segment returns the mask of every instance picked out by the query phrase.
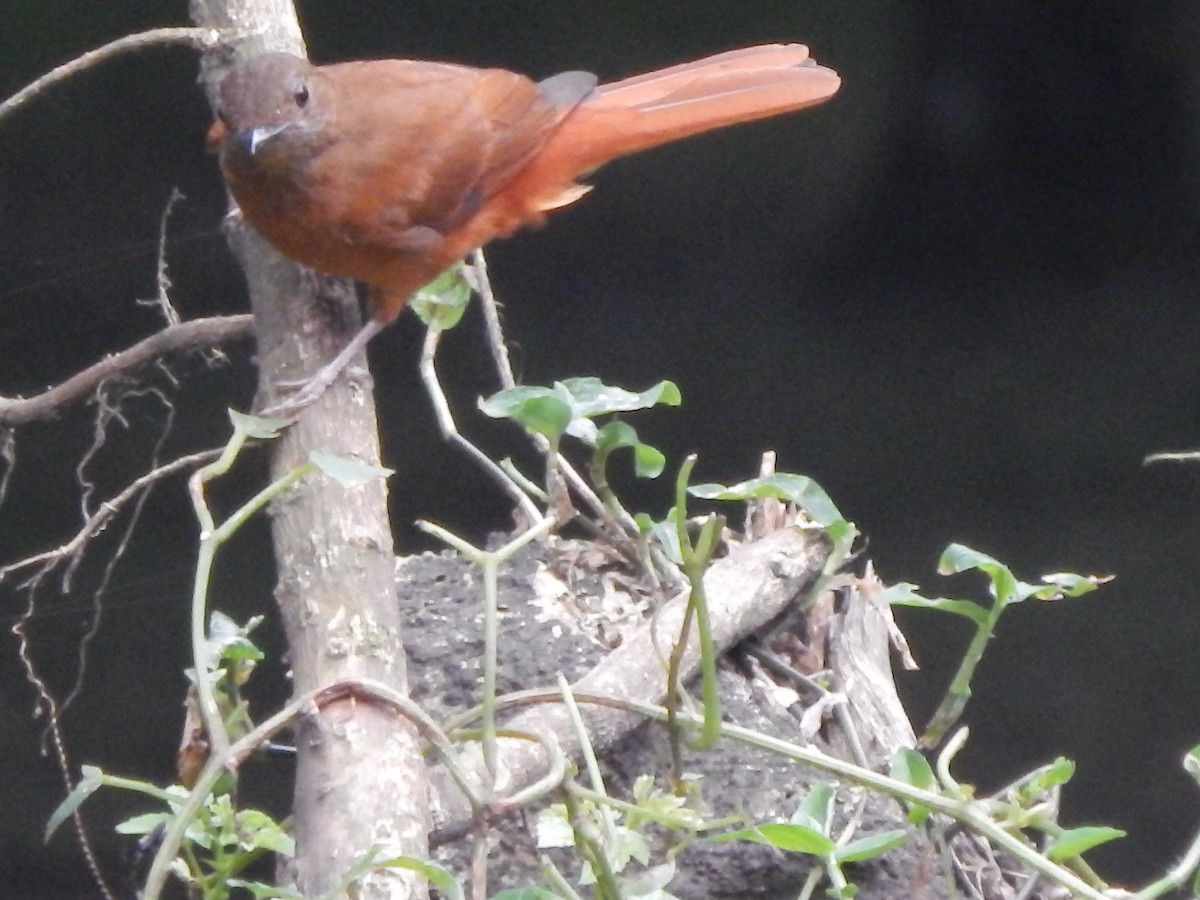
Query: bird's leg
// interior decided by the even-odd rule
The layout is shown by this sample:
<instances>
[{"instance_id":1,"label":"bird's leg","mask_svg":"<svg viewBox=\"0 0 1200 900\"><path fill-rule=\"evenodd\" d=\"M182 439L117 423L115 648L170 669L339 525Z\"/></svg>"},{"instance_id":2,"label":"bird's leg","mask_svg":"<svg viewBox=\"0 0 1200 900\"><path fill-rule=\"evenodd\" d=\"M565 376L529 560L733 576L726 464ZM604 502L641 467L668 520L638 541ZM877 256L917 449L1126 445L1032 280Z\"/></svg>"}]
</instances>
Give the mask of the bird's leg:
<instances>
[{"instance_id":1,"label":"bird's leg","mask_svg":"<svg viewBox=\"0 0 1200 900\"><path fill-rule=\"evenodd\" d=\"M275 418L290 418L318 399L350 364L355 357L384 326L377 319L371 318L339 353L310 376L298 382L281 383L276 386L283 391L295 391L259 413L264 416Z\"/></svg>"}]
</instances>

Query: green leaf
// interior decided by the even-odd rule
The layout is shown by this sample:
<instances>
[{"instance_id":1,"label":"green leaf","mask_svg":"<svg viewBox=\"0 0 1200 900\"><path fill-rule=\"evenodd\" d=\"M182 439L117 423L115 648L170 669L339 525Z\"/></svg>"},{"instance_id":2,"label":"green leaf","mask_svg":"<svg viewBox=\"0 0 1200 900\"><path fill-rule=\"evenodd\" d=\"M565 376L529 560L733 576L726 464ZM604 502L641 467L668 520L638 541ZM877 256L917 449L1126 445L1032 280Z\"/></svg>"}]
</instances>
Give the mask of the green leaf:
<instances>
[{"instance_id":1,"label":"green leaf","mask_svg":"<svg viewBox=\"0 0 1200 900\"><path fill-rule=\"evenodd\" d=\"M506 889L492 896L491 900L561 900L560 895L540 887L526 887L524 888Z\"/></svg>"},{"instance_id":2,"label":"green leaf","mask_svg":"<svg viewBox=\"0 0 1200 900\"><path fill-rule=\"evenodd\" d=\"M1024 598L1019 591L1020 584L1008 567L986 554L960 544L951 544L944 552L938 564L938 573L944 575L956 574L975 569L984 573L989 579L992 596L1005 605Z\"/></svg>"},{"instance_id":3,"label":"green leaf","mask_svg":"<svg viewBox=\"0 0 1200 900\"><path fill-rule=\"evenodd\" d=\"M647 513L637 513L634 518L640 533L649 537L658 543L669 560L677 565L682 565L682 552L679 541L678 531L672 519L674 514L673 508L665 520L660 522L653 521Z\"/></svg>"},{"instance_id":4,"label":"green leaf","mask_svg":"<svg viewBox=\"0 0 1200 900\"><path fill-rule=\"evenodd\" d=\"M265 849L274 853L291 857L295 852L294 839L267 814L255 809L244 809L237 814L237 830L241 837L240 846L245 850Z\"/></svg>"},{"instance_id":5,"label":"green leaf","mask_svg":"<svg viewBox=\"0 0 1200 900\"><path fill-rule=\"evenodd\" d=\"M95 766L83 765L81 769L81 779L63 801L54 810L48 820L44 834L44 841L48 842L61 823L75 813L86 799L103 785L104 772Z\"/></svg>"},{"instance_id":6,"label":"green leaf","mask_svg":"<svg viewBox=\"0 0 1200 900\"><path fill-rule=\"evenodd\" d=\"M764 823L758 825L709 837L708 840L719 843L740 840L748 840L773 846L786 851L802 853L818 856L826 856L834 852L836 844L826 836L813 829L794 824L776 823Z\"/></svg>"},{"instance_id":7,"label":"green leaf","mask_svg":"<svg viewBox=\"0 0 1200 900\"><path fill-rule=\"evenodd\" d=\"M114 829L118 834L129 835L144 835L149 834L159 827L169 823L174 819L173 813L157 812L137 815L129 818L117 824Z\"/></svg>"},{"instance_id":8,"label":"green leaf","mask_svg":"<svg viewBox=\"0 0 1200 900\"><path fill-rule=\"evenodd\" d=\"M599 439L597 427L590 419L597 416L646 408L660 403L679 405L679 390L672 382L664 381L642 392L633 392L605 384L595 377L583 377L556 382L553 387L521 386L501 391L479 402L479 409L492 418L509 418L523 425L527 430L542 435L556 443L566 432L590 445L596 445ZM639 461L639 465L653 465L653 453Z\"/></svg>"},{"instance_id":9,"label":"green leaf","mask_svg":"<svg viewBox=\"0 0 1200 900\"><path fill-rule=\"evenodd\" d=\"M901 748L893 758L889 773L890 777L916 788L927 791L935 791L937 787L935 775L927 759L921 754L909 748ZM931 814L931 810L921 804L904 801L908 811L908 819L915 824L920 824Z\"/></svg>"},{"instance_id":10,"label":"green leaf","mask_svg":"<svg viewBox=\"0 0 1200 900\"><path fill-rule=\"evenodd\" d=\"M1056 573L1044 576L1041 584L1031 584L1019 581L1008 567L988 555L960 544L951 544L944 552L939 562L938 570L941 575L955 574L974 569L980 570L989 577L991 594L1004 605L1032 598L1044 601L1051 601L1067 597L1077 597L1095 590L1101 585L1112 580L1112 576L1085 576L1072 573Z\"/></svg>"},{"instance_id":11,"label":"green leaf","mask_svg":"<svg viewBox=\"0 0 1200 900\"><path fill-rule=\"evenodd\" d=\"M1054 789L1067 783L1074 776L1076 769L1076 764L1070 759L1060 756L1051 763L1035 771L1022 787L1021 792L1024 796L1036 799L1040 799Z\"/></svg>"},{"instance_id":12,"label":"green leaf","mask_svg":"<svg viewBox=\"0 0 1200 900\"><path fill-rule=\"evenodd\" d=\"M858 536L858 531L854 524L843 519L829 522L825 526L827 535L834 544L839 556L849 552Z\"/></svg>"},{"instance_id":13,"label":"green leaf","mask_svg":"<svg viewBox=\"0 0 1200 900\"><path fill-rule=\"evenodd\" d=\"M933 771L927 759L921 753L909 748L900 748L894 757L890 769L890 777L921 790L930 791L936 789L936 779Z\"/></svg>"},{"instance_id":14,"label":"green leaf","mask_svg":"<svg viewBox=\"0 0 1200 900\"><path fill-rule=\"evenodd\" d=\"M964 616L980 626L986 624L989 612L977 604L969 601L947 598L927 598L917 593L915 585L907 583L899 583L890 586L881 592L880 597L886 604L939 610Z\"/></svg>"},{"instance_id":15,"label":"green leaf","mask_svg":"<svg viewBox=\"0 0 1200 900\"><path fill-rule=\"evenodd\" d=\"M631 793L635 808L627 812L626 826L635 830L639 829L645 821L652 821L665 827L690 830L701 828L704 819L696 810L687 806L688 797L657 787L652 776L643 773L635 780Z\"/></svg>"},{"instance_id":16,"label":"green leaf","mask_svg":"<svg viewBox=\"0 0 1200 900\"><path fill-rule=\"evenodd\" d=\"M675 862L671 860L662 864L647 868L636 876L622 882L622 896L630 898L663 897L663 891L675 876L676 872Z\"/></svg>"},{"instance_id":17,"label":"green leaf","mask_svg":"<svg viewBox=\"0 0 1200 900\"><path fill-rule=\"evenodd\" d=\"M222 612L214 610L210 615L208 633L209 667L215 671L223 660L236 661L261 661L265 654L247 637L263 620L264 616L254 616L242 627Z\"/></svg>"},{"instance_id":18,"label":"green leaf","mask_svg":"<svg viewBox=\"0 0 1200 900\"><path fill-rule=\"evenodd\" d=\"M1021 584L1021 590L1029 589L1028 596L1039 600L1050 601L1066 598L1075 598L1096 590L1101 585L1112 581L1114 576L1086 576L1073 573L1055 573L1041 577L1041 585L1029 585Z\"/></svg>"},{"instance_id":19,"label":"green leaf","mask_svg":"<svg viewBox=\"0 0 1200 900\"><path fill-rule=\"evenodd\" d=\"M606 850L613 870L618 872L623 871L632 859L643 865L648 863L650 855L650 849L645 837L623 825L618 825L613 829L614 840L613 845Z\"/></svg>"},{"instance_id":20,"label":"green leaf","mask_svg":"<svg viewBox=\"0 0 1200 900\"><path fill-rule=\"evenodd\" d=\"M830 783L821 781L815 784L790 819L790 823L807 827L821 834L828 836L831 825L836 791Z\"/></svg>"},{"instance_id":21,"label":"green leaf","mask_svg":"<svg viewBox=\"0 0 1200 900\"><path fill-rule=\"evenodd\" d=\"M559 802L551 805L539 812L536 821L536 845L539 849L558 848L565 848L574 846L574 833L565 806Z\"/></svg>"},{"instance_id":22,"label":"green leaf","mask_svg":"<svg viewBox=\"0 0 1200 900\"><path fill-rule=\"evenodd\" d=\"M340 483L343 487L352 488L377 480L385 479L395 473L390 469L369 464L351 458L338 456L320 451L311 451L308 459L325 474Z\"/></svg>"},{"instance_id":23,"label":"green leaf","mask_svg":"<svg viewBox=\"0 0 1200 900\"><path fill-rule=\"evenodd\" d=\"M405 856L382 858L382 850L378 847L373 847L348 869L342 876L339 884L322 896L322 900L331 900L342 897L345 889L358 882L370 872L385 868L399 868L415 872L426 878L448 900L463 900L463 893L453 875L437 864Z\"/></svg>"},{"instance_id":24,"label":"green leaf","mask_svg":"<svg viewBox=\"0 0 1200 900\"><path fill-rule=\"evenodd\" d=\"M836 860L840 863L854 863L880 856L891 850L904 844L908 837L908 832L904 830L891 830L853 841L846 845L838 848L834 854Z\"/></svg>"},{"instance_id":25,"label":"green leaf","mask_svg":"<svg viewBox=\"0 0 1200 900\"><path fill-rule=\"evenodd\" d=\"M470 301L472 290L465 276L465 268L462 263L457 263L416 292L408 304L428 327L448 331L459 323Z\"/></svg>"},{"instance_id":26,"label":"green leaf","mask_svg":"<svg viewBox=\"0 0 1200 900\"><path fill-rule=\"evenodd\" d=\"M1003 564L988 555L958 543L952 543L944 551L938 563L938 574L947 575L956 574L974 569L981 569L986 567L997 568L1003 568Z\"/></svg>"},{"instance_id":27,"label":"green leaf","mask_svg":"<svg viewBox=\"0 0 1200 900\"><path fill-rule=\"evenodd\" d=\"M435 863L409 857L398 857L376 864L374 868L400 868L412 871L425 877L433 887L437 889L445 900L464 900L464 894L454 875L446 869Z\"/></svg>"},{"instance_id":28,"label":"green leaf","mask_svg":"<svg viewBox=\"0 0 1200 900\"><path fill-rule=\"evenodd\" d=\"M555 442L560 438L572 421L573 411L570 395L562 389L531 386L519 386L498 392L490 397L479 401L479 408L484 414L494 418L508 418L517 422L533 433L540 434Z\"/></svg>"},{"instance_id":29,"label":"green leaf","mask_svg":"<svg viewBox=\"0 0 1200 900\"><path fill-rule=\"evenodd\" d=\"M1047 851L1047 856L1051 861L1059 862L1072 859L1101 844L1127 836L1125 831L1107 826L1082 826L1065 831L1054 839Z\"/></svg>"},{"instance_id":30,"label":"green leaf","mask_svg":"<svg viewBox=\"0 0 1200 900\"><path fill-rule=\"evenodd\" d=\"M282 430L290 424L292 420L288 419L271 418L242 413L233 409L227 409L228 414L235 431L242 433L252 438L266 440L276 438Z\"/></svg>"},{"instance_id":31,"label":"green leaf","mask_svg":"<svg viewBox=\"0 0 1200 900\"><path fill-rule=\"evenodd\" d=\"M616 450L628 447L634 451L635 471L638 477L657 478L663 471L666 460L665 455L654 447L640 441L636 430L625 422L613 421L600 428L595 441L597 453L606 456Z\"/></svg>"},{"instance_id":32,"label":"green leaf","mask_svg":"<svg viewBox=\"0 0 1200 900\"><path fill-rule=\"evenodd\" d=\"M681 395L678 388L673 382L665 380L641 392L632 392L622 388L606 384L594 376L564 379L560 384L572 397L576 416L587 417L638 410L660 405L679 406L681 402Z\"/></svg>"},{"instance_id":33,"label":"green leaf","mask_svg":"<svg viewBox=\"0 0 1200 900\"><path fill-rule=\"evenodd\" d=\"M728 487L718 484L707 484L688 487L689 493L703 499L726 501L743 501L770 497L791 503L803 509L813 521L822 526L828 526L844 519L837 508L824 490L811 478L789 473L776 473L771 475L754 478Z\"/></svg>"}]
</instances>

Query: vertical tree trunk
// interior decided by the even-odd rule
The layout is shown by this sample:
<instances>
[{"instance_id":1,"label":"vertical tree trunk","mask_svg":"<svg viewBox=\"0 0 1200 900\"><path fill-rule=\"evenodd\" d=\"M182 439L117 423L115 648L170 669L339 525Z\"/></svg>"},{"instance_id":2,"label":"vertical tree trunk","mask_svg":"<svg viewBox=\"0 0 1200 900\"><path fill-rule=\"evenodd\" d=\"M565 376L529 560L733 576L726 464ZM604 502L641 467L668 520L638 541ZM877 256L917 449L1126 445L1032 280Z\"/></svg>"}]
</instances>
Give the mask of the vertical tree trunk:
<instances>
[{"instance_id":1,"label":"vertical tree trunk","mask_svg":"<svg viewBox=\"0 0 1200 900\"><path fill-rule=\"evenodd\" d=\"M344 678L373 678L408 692L395 591L393 546L387 515L385 482L379 481L349 490L320 475L305 480L272 509L272 526L279 577L276 595L286 632L295 690L301 692ZM429 813L427 780L415 729L391 711L347 700L298 725L294 813L296 844L294 882L307 897L329 889L373 846L387 854L426 857ZM255 233L236 220L229 227L230 242L245 271L256 320L261 394L280 381L298 378L331 357L360 326L353 286L344 280L320 278L281 257ZM304 461L316 449L378 465L379 453L370 377L354 383L344 375L276 442L272 471L276 477ZM190 0L194 21L222 32L223 46L206 54L202 77L211 98L218 80L233 60L266 51L305 52L291 0ZM359 886L361 897L409 898L425 893L413 879L388 871L370 874Z\"/></svg>"}]
</instances>

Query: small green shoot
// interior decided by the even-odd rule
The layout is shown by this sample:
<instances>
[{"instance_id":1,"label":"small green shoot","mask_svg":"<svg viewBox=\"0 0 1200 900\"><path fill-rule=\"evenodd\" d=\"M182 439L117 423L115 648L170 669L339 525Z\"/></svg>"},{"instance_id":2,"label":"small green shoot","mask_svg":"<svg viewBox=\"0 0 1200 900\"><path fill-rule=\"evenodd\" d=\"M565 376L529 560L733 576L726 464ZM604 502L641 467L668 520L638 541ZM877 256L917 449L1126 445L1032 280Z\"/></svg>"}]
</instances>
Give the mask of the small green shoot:
<instances>
[{"instance_id":1,"label":"small green shoot","mask_svg":"<svg viewBox=\"0 0 1200 900\"><path fill-rule=\"evenodd\" d=\"M895 830L873 834L855 841L840 842L835 838L833 818L836 796L836 788L828 782L817 782L787 823L769 822L755 824L708 838L714 842L748 840L769 845L786 852L805 854L817 858L830 881L829 895L846 899L854 895L856 888L848 882L840 867L845 864L861 862L880 856L901 845L907 840L908 831ZM806 886L802 896L807 896L815 884L815 879Z\"/></svg>"},{"instance_id":2,"label":"small green shoot","mask_svg":"<svg viewBox=\"0 0 1200 900\"><path fill-rule=\"evenodd\" d=\"M652 776L642 775L635 782L632 802L616 800L568 785L568 802L552 804L538 814L536 828L537 846L542 849L579 847L582 839L587 842L588 848L578 883L587 886L598 884L596 867L586 860L587 855L599 855L596 860L600 867L619 887L618 897L642 897L669 900L674 896L664 890L675 875L674 856L703 824L702 816L685 805L687 800L656 787ZM644 833L651 826L666 828L671 837L664 862L652 866L650 845ZM533 894L529 896L562 896L558 894Z\"/></svg>"},{"instance_id":3,"label":"small green shoot","mask_svg":"<svg viewBox=\"0 0 1200 900\"><path fill-rule=\"evenodd\" d=\"M599 417L646 409L658 405L679 406L681 398L677 385L665 380L639 393L606 384L593 376L556 381L553 386L520 386L504 390L479 401L479 408L490 417L511 419L526 428L530 433L544 437L549 443L552 461L556 457L564 434L575 437L593 450L589 468L595 490L608 510L618 514L622 511L619 502L611 490L606 473L609 457L619 449L628 448L633 451L636 475L653 479L662 473L666 459L660 451L639 439L636 431L626 423L613 421L600 426L593 420Z\"/></svg>"},{"instance_id":4,"label":"small green shoot","mask_svg":"<svg viewBox=\"0 0 1200 900\"><path fill-rule=\"evenodd\" d=\"M1000 616L1008 606L1031 598L1047 602L1087 594L1110 580L1112 576L1087 576L1070 573L1057 573L1043 577L1041 585L1019 581L1008 567L986 554L960 544L951 544L942 555L938 567L939 574L947 576L977 569L987 577L992 602L989 608L969 601L944 598L926 598L917 593L914 584L897 584L883 593L884 600L892 604L939 610L963 616L975 624L975 632L953 681L920 740L920 746L927 748L938 745L948 731L960 718L971 696L971 680Z\"/></svg>"},{"instance_id":5,"label":"small green shoot","mask_svg":"<svg viewBox=\"0 0 1200 900\"><path fill-rule=\"evenodd\" d=\"M238 809L234 804L234 777L226 772L189 822L176 861L175 872L192 886L194 893L205 900L227 900L232 887L243 887L259 898L290 898L296 894L264 884L239 880L236 876L266 852L289 856L295 851L292 837L268 815L256 809ZM248 636L262 619L256 616L241 626L219 612L213 612L201 658L227 733L236 739L249 732L253 726L247 706L239 691L264 655ZM83 766L79 783L52 814L46 826L46 839L92 795L103 786L147 795L165 808L133 816L115 827L118 834L146 836L164 832L175 822L190 793L179 785L164 789L144 781L106 774L97 767ZM193 685L199 683L194 669L186 672Z\"/></svg>"}]
</instances>

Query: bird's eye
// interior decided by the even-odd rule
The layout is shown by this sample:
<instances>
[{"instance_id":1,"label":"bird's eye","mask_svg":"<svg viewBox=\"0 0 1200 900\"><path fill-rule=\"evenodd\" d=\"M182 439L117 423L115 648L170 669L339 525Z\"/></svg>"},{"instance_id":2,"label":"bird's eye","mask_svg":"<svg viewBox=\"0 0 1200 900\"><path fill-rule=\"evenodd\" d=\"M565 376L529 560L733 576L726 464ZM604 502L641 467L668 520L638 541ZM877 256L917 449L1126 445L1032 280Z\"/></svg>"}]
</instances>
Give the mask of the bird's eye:
<instances>
[{"instance_id":1,"label":"bird's eye","mask_svg":"<svg viewBox=\"0 0 1200 900\"><path fill-rule=\"evenodd\" d=\"M299 82L293 89L293 99L297 106L302 109L306 106L309 100L309 90L307 84L303 82Z\"/></svg>"}]
</instances>

